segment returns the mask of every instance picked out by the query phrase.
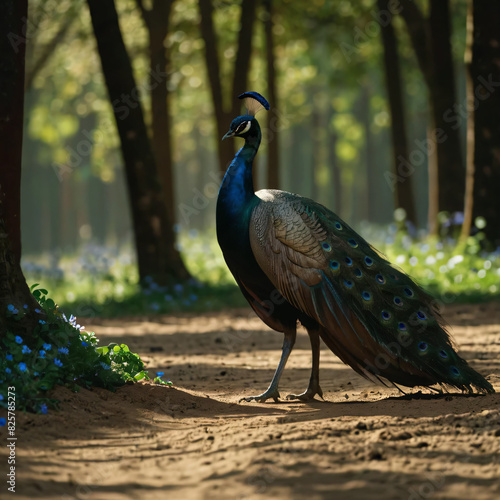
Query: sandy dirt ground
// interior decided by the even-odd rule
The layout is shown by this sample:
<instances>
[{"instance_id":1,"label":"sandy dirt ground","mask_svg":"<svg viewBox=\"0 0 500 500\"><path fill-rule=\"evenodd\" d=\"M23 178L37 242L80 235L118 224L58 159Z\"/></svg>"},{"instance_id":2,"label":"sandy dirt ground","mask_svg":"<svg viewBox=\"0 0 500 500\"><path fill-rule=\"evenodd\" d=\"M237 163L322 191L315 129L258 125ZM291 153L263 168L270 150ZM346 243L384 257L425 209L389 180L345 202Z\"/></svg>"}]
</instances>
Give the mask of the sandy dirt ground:
<instances>
[{"instance_id":1,"label":"sandy dirt ground","mask_svg":"<svg viewBox=\"0 0 500 500\"><path fill-rule=\"evenodd\" d=\"M435 396L428 390L413 390L412 397L366 382L323 346L320 376L326 402L238 403L241 397L260 393L266 388L279 361L282 335L268 330L248 309L221 313L107 320L94 319L86 328L95 331L103 344L115 341L124 342L143 357L152 373L161 370L176 384L171 388L144 383L123 387L115 393L97 389L76 394L62 387L53 393L62 403L60 412L50 411L48 415L19 415L17 431L17 491L13 498L78 499L122 500L127 499L381 499L500 499L500 394L470 397L455 393ZM500 390L500 303L447 307L445 312L463 356ZM282 380L281 395L304 390L309 379L310 352L307 334L301 333ZM6 462L4 445L0 452L0 471ZM4 480L0 496L8 499Z\"/></svg>"}]
</instances>

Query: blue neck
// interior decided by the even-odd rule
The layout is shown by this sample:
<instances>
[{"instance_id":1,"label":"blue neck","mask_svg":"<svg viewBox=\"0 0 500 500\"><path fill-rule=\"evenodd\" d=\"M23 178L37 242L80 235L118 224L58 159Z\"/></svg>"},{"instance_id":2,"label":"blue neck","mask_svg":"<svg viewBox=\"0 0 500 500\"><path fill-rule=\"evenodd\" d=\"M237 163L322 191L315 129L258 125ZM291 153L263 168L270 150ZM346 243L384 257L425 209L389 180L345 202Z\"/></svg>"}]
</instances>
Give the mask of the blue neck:
<instances>
[{"instance_id":1,"label":"blue neck","mask_svg":"<svg viewBox=\"0 0 500 500\"><path fill-rule=\"evenodd\" d=\"M245 143L235 156L226 173L220 188L217 203L217 213L216 218L218 239L227 261L230 255L242 257L251 251L249 237L249 227L251 214L254 207L259 200L254 191L252 170L253 160L259 147L261 139L261 134L259 124L254 120L252 127L245 139Z\"/></svg>"},{"instance_id":2,"label":"blue neck","mask_svg":"<svg viewBox=\"0 0 500 500\"><path fill-rule=\"evenodd\" d=\"M245 144L236 154L227 171L220 187L217 208L219 219L219 211L222 209L226 215L234 217L241 217L249 208L253 208L252 200L256 197L254 193L252 167L254 158L260 145L261 139L260 127L257 125L255 133L245 139Z\"/></svg>"}]
</instances>

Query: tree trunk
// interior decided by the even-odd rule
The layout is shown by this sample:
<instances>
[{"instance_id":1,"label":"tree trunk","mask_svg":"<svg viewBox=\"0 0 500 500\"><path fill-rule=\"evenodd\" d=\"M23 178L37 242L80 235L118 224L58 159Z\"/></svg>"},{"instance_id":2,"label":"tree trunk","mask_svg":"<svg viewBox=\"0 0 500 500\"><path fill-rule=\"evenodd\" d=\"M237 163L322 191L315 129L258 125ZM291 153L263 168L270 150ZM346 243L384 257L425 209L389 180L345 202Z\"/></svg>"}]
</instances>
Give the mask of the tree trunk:
<instances>
[{"instance_id":1,"label":"tree trunk","mask_svg":"<svg viewBox=\"0 0 500 500\"><path fill-rule=\"evenodd\" d=\"M375 153L375 146L371 129L372 120L371 107L371 92L369 84L365 83L362 88L361 101L361 116L364 130L365 142L365 163L366 173L363 177L365 178L365 184L366 194L363 205L363 219L372 222L376 222L378 218L378 209L379 205L376 201L377 189L376 180L377 182L377 163Z\"/></svg>"},{"instance_id":2,"label":"tree trunk","mask_svg":"<svg viewBox=\"0 0 500 500\"><path fill-rule=\"evenodd\" d=\"M433 129L429 126L427 129L427 141L428 179L428 232L430 236L438 236L439 232L438 216L439 212L439 176L438 161L437 148L429 147L435 137Z\"/></svg>"},{"instance_id":3,"label":"tree trunk","mask_svg":"<svg viewBox=\"0 0 500 500\"><path fill-rule=\"evenodd\" d=\"M166 216L166 210L151 144L148 137L138 91L134 78L130 61L120 31L117 14L113 0L88 0L92 23L100 57L103 71L119 134L127 181L139 270L141 280L150 275L160 283L186 279L189 275L176 248L173 227L169 225Z\"/></svg>"},{"instance_id":4,"label":"tree trunk","mask_svg":"<svg viewBox=\"0 0 500 500\"><path fill-rule=\"evenodd\" d=\"M387 176L395 196L395 207L405 209L407 219L416 225L416 214L412 182L413 169L409 165L409 153L407 141L406 126L403 95L401 81L401 74L399 56L397 48L397 41L392 21L381 29L384 52L384 68L391 119L391 131L393 146L394 175ZM387 7L387 0L378 0L378 8L384 11Z\"/></svg>"},{"instance_id":5,"label":"tree trunk","mask_svg":"<svg viewBox=\"0 0 500 500\"><path fill-rule=\"evenodd\" d=\"M464 207L465 181L465 175L460 136L460 128L455 121L449 119L450 112L456 105L457 101L451 42L451 25L449 7L449 0L430 0L429 28L432 71L432 82L431 95L436 131L437 153L439 197L439 211L462 212ZM447 138L440 142L439 137Z\"/></svg>"},{"instance_id":6,"label":"tree trunk","mask_svg":"<svg viewBox=\"0 0 500 500\"><path fill-rule=\"evenodd\" d=\"M330 204L331 208L338 214L342 214L342 185L341 172L338 155L337 154L337 147L338 137L333 127L332 123L335 112L332 106L330 120L327 128L328 132L327 140L328 148L328 162L330 166L333 201Z\"/></svg>"},{"instance_id":7,"label":"tree trunk","mask_svg":"<svg viewBox=\"0 0 500 500\"><path fill-rule=\"evenodd\" d=\"M486 226L483 230L488 240L496 246L500 243L500 111L500 91L498 87L500 80L500 2L491 0L482 0L473 2L473 21L474 25L472 55L472 73L475 91L477 109L475 111L475 144L474 161L475 165L474 186L474 217L482 216L486 221Z\"/></svg>"},{"instance_id":8,"label":"tree trunk","mask_svg":"<svg viewBox=\"0 0 500 500\"><path fill-rule=\"evenodd\" d=\"M4 0L0 20L0 339L9 331L22 334L24 341L30 346L34 328L40 318L34 311L39 305L31 294L20 267L21 245L20 212L20 188L23 132L25 53L25 40L23 35L27 20L27 0ZM14 320L6 314L8 306L12 306L22 313L26 312L20 320Z\"/></svg>"},{"instance_id":9,"label":"tree trunk","mask_svg":"<svg viewBox=\"0 0 500 500\"><path fill-rule=\"evenodd\" d=\"M406 24L419 66L423 74L429 93L429 104L433 130L431 147L436 147L439 190L439 211L462 211L465 188L465 174L462 157L459 130L460 123L455 114L455 108L457 103L450 38L451 32L449 9L449 0L431 0L430 5L430 15L427 21L416 4L410 0L403 0L401 14Z\"/></svg>"},{"instance_id":10,"label":"tree trunk","mask_svg":"<svg viewBox=\"0 0 500 500\"><path fill-rule=\"evenodd\" d=\"M266 57L267 75L268 99L271 104L271 108L267 118L268 126L267 135L268 141L267 148L267 189L278 189L280 184L279 159L279 116L276 111L278 108L277 98L276 79L273 28L273 16L272 0L264 0L265 16L264 25L266 44Z\"/></svg>"},{"instance_id":11,"label":"tree trunk","mask_svg":"<svg viewBox=\"0 0 500 500\"><path fill-rule=\"evenodd\" d=\"M471 232L474 203L473 192L474 194L474 175L475 171L474 158L475 151L474 122L474 112L468 109L467 120L467 127L466 144L467 148L466 159L466 182L464 208L464 218L461 230L460 241L465 243ZM473 0L468 0L466 39L466 45L464 58L466 73L466 87L467 103L474 103L474 88L472 70L472 53L474 24L473 9Z\"/></svg>"},{"instance_id":12,"label":"tree trunk","mask_svg":"<svg viewBox=\"0 0 500 500\"><path fill-rule=\"evenodd\" d=\"M258 0L242 0L236 58L234 65L232 92L230 97L231 109L231 120L240 114L241 102L236 97L247 90L248 78L252 48L252 38Z\"/></svg>"},{"instance_id":13,"label":"tree trunk","mask_svg":"<svg viewBox=\"0 0 500 500\"><path fill-rule=\"evenodd\" d=\"M165 42L169 29L169 21L173 0L153 0L151 10L145 8L142 0L136 0L142 13L148 31L149 39L150 67L150 83L152 122L152 145L163 189L167 213L168 225L173 226L175 222L175 209L174 178L171 140L171 127L169 105L169 95L167 86L169 61L165 47Z\"/></svg>"},{"instance_id":14,"label":"tree trunk","mask_svg":"<svg viewBox=\"0 0 500 500\"><path fill-rule=\"evenodd\" d=\"M256 10L257 0L242 0L242 6L241 11L237 50L232 83L231 104L227 112L224 105L220 66L217 50L217 38L213 22L213 6L211 0L199 0L200 20L200 30L205 43L205 59L215 115L217 131L217 142L220 170L224 173L235 155L234 141L220 141L227 131L232 120L239 115L241 103L236 97L247 90L248 74L250 66L251 46L252 36Z\"/></svg>"},{"instance_id":15,"label":"tree trunk","mask_svg":"<svg viewBox=\"0 0 500 500\"><path fill-rule=\"evenodd\" d=\"M20 201L22 142L24 95L25 56L26 42L23 35L23 29L27 29L22 19L27 16L27 0L9 1L1 7L3 11L0 23L1 47L0 72L0 200L4 207L5 222L15 259L19 264L21 255Z\"/></svg>"},{"instance_id":16,"label":"tree trunk","mask_svg":"<svg viewBox=\"0 0 500 500\"><path fill-rule=\"evenodd\" d=\"M311 124L310 128L311 134L311 161L312 167L310 171L311 173L311 181L310 198L317 201L319 197L319 172L321 168L321 141L322 129L321 116L316 104L313 104L313 108L311 112Z\"/></svg>"},{"instance_id":17,"label":"tree trunk","mask_svg":"<svg viewBox=\"0 0 500 500\"><path fill-rule=\"evenodd\" d=\"M205 44L205 57L206 65L212 98L214 108L217 134L216 141L219 159L219 167L221 172L225 172L233 158L235 153L234 141L223 141L221 140L229 128L231 117L224 109L223 92L221 81L221 74L217 49L217 39L213 22L213 8L211 0L199 0L200 20L200 24L201 34ZM231 96L234 99L238 96Z\"/></svg>"}]
</instances>

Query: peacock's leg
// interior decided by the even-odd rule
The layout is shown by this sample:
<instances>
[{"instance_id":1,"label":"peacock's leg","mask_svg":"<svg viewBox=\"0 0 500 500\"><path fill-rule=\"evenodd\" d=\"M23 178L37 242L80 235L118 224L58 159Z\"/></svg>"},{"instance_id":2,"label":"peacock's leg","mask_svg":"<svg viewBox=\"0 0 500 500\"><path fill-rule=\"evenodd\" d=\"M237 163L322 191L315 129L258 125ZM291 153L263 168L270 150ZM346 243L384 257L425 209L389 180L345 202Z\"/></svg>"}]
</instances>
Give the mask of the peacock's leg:
<instances>
[{"instance_id":1,"label":"peacock's leg","mask_svg":"<svg viewBox=\"0 0 500 500\"><path fill-rule=\"evenodd\" d=\"M319 370L320 348L320 341L318 331L315 329L308 329L308 333L310 338L312 353L312 370L309 385L305 392L297 395L291 394L287 396L287 400L297 399L303 401L308 401L313 400L315 395L318 394L323 400L323 393L319 383Z\"/></svg>"},{"instance_id":2,"label":"peacock's leg","mask_svg":"<svg viewBox=\"0 0 500 500\"><path fill-rule=\"evenodd\" d=\"M276 403L280 396L278 389L279 382L283 371L296 340L296 329L294 328L289 330L285 331L285 335L282 348L282 353L280 361L272 380L267 390L263 393L259 395L242 398L240 401L252 402L251 401L263 402L272 397Z\"/></svg>"}]
</instances>

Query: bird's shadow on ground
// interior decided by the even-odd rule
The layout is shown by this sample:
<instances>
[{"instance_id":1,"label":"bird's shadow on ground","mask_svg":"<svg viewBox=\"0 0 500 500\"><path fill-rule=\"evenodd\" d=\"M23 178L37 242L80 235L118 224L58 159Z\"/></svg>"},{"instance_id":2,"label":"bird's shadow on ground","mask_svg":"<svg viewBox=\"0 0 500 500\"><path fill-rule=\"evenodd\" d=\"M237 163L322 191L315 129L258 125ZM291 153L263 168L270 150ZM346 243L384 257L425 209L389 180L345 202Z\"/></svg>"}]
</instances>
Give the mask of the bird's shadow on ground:
<instances>
[{"instance_id":1,"label":"bird's shadow on ground","mask_svg":"<svg viewBox=\"0 0 500 500\"><path fill-rule=\"evenodd\" d=\"M240 402L238 396L229 401L179 388L170 388L149 384L137 384L133 386L126 386L113 393L100 389L75 394L65 388L59 388L53 396L61 400L61 411L52 411L50 427L43 415L25 415L19 422L20 432L29 434L42 427L48 438L53 434L59 439L116 439L120 433L148 432L156 429L175 430L188 425L208 424L213 420L227 420L257 417L274 420L278 418L282 422L302 422L349 417L394 417L429 418L452 414L478 413L485 410L500 410L500 394L476 395L452 394L427 394L419 393L366 401L325 401L315 400L308 402L285 400L277 402L255 403ZM65 429L71 429L66 434Z\"/></svg>"},{"instance_id":2,"label":"bird's shadow on ground","mask_svg":"<svg viewBox=\"0 0 500 500\"><path fill-rule=\"evenodd\" d=\"M287 416L287 420L297 422L331 418L352 417L379 417L430 418L453 414L476 413L486 410L500 410L500 394L465 394L457 393L429 394L418 392L418 393L386 397L373 401L323 401L316 399L310 402L290 401L283 401L271 404L280 407L286 406L295 408L296 412Z\"/></svg>"}]
</instances>

